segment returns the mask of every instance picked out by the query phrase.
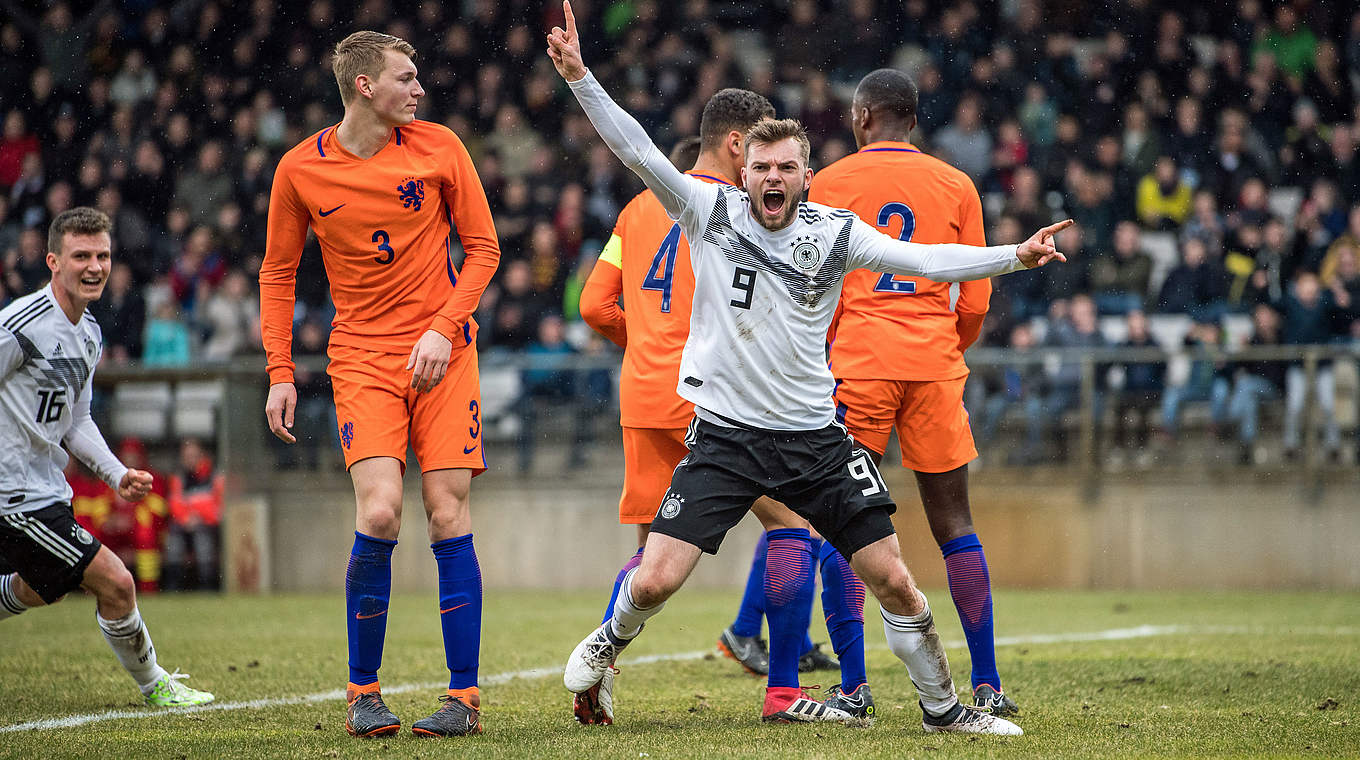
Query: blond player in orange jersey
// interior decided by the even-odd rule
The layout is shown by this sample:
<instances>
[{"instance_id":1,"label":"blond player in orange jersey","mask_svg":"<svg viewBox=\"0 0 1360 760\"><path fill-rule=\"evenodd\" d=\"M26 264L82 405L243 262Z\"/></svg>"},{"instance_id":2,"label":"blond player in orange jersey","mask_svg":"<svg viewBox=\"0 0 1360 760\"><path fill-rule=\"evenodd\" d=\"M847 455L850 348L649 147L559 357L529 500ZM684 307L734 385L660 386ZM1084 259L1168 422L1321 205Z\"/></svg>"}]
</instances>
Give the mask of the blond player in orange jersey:
<instances>
[{"instance_id":1,"label":"blond player in orange jersey","mask_svg":"<svg viewBox=\"0 0 1360 760\"><path fill-rule=\"evenodd\" d=\"M678 464L688 453L684 437L695 407L677 395L678 369L689 330L694 280L686 237L649 189L636 196L619 214L615 229L581 295L581 313L589 325L625 349L620 382L620 407L625 459L624 489L620 502L620 523L636 525L639 548L643 545ZM835 552L809 535L807 522L771 499L761 497L752 508L769 533L759 541L737 621L718 639L721 650L755 675L769 675L769 657L759 636L764 617L769 615L772 645L777 649L787 647L798 656L798 669L837 668L837 662L814 647L807 634L818 551ZM744 133L757 122L775 117L774 108L765 97L749 91L729 87L715 94L706 104L701 117L699 154L688 174L708 183L731 185L741 173ZM613 723L612 694L614 670L593 688L575 696L574 715L583 724ZM862 607L863 586L841 561L824 563L824 595L858 594ZM767 598L766 579L795 578L800 593ZM620 570L604 618L609 618L622 578L641 561L641 547ZM797 567L787 567L801 555L806 560ZM774 624L788 616L790 626ZM862 638L862 617L857 623Z\"/></svg>"},{"instance_id":2,"label":"blond player in orange jersey","mask_svg":"<svg viewBox=\"0 0 1360 760\"><path fill-rule=\"evenodd\" d=\"M335 47L333 66L345 110L343 121L304 140L280 159L271 193L266 256L260 272L261 323L271 382L265 413L274 435L291 444L296 400L290 351L296 270L309 227L319 241L337 313L328 349L341 444L357 497L356 535L346 575L346 612L349 654L347 730L355 736L382 736L399 732L401 722L383 705L378 682L391 581L391 554L399 532L405 454L409 442L421 467L423 499L439 577L439 611L451 684L439 710L411 726L416 735L435 737L472 734L481 731L477 682L482 598L480 574L472 540L469 507L470 479L486 467L482 446L474 310L498 263L499 249L489 207L472 161L459 138L441 125L414 119L423 90L417 79L414 48L400 38L368 31L351 34ZM460 274L450 260L454 225L467 255Z\"/></svg>"},{"instance_id":3,"label":"blond player in orange jersey","mask_svg":"<svg viewBox=\"0 0 1360 760\"><path fill-rule=\"evenodd\" d=\"M944 556L951 590L970 647L975 704L1006 716L1019 711L1002 689L995 662L990 584L983 550L973 528L967 491L967 463L977 456L962 398L968 370L962 355L979 334L992 288L987 280L960 283L956 296L947 283L860 270L846 274L838 317L832 332L830 358L838 415L854 437L880 462L893 427L897 430L904 466L914 471L930 528ZM849 209L881 231L913 242L985 245L981 203L971 180L961 171L920 151L908 141L917 121L917 87L905 73L882 68L865 76L855 91L850 120L859 150L822 170L813 180L809 200Z\"/></svg>"}]
</instances>

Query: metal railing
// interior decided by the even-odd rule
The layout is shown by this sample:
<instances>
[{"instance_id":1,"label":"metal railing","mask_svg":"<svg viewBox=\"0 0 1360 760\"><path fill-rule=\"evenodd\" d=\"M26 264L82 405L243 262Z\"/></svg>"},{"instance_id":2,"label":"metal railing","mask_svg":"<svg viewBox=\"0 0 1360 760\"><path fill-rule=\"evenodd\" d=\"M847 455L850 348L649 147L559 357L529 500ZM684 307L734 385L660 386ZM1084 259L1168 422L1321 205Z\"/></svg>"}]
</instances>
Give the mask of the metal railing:
<instances>
[{"instance_id":1,"label":"metal railing","mask_svg":"<svg viewBox=\"0 0 1360 760\"><path fill-rule=\"evenodd\" d=\"M1177 358L1193 361L1227 362L1272 361L1299 363L1305 374L1306 388L1315 389L1319 364L1330 360L1360 362L1360 342L1344 344L1248 346L1234 349L1211 347L1170 351L1162 348L1065 348L1037 347L1026 350L978 348L968 352L968 362L974 373L994 368L1028 365L1077 365L1079 369L1078 462L1084 489L1092 499L1099 493L1101 477L1098 442L1101 420L1097 418L1096 398L1103 384L1100 371L1111 366L1145 363L1167 363ZM268 383L262 357L244 357L227 363L200 363L176 368L133 365L101 366L94 379L103 389L126 383L164 383L173 386L188 382L222 381L222 398L214 433L222 466L235 473L264 473L271 467L263 411ZM501 381L524 370L573 371L618 370L620 355L548 355L487 351L479 359L483 376L483 396L488 394L487 380ZM1306 479L1316 480L1322 465L1316 450L1315 393L1308 392L1303 413L1303 448L1299 466ZM325 357L298 358L298 365L316 371L325 370Z\"/></svg>"}]
</instances>

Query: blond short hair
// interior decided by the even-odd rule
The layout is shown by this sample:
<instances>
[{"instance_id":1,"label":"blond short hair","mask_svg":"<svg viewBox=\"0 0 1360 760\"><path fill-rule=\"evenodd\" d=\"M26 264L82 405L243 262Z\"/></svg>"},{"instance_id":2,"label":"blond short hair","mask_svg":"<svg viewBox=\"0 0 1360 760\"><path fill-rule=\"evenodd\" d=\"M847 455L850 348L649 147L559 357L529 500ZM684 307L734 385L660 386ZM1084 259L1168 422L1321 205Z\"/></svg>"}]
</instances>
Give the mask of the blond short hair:
<instances>
[{"instance_id":1,"label":"blond short hair","mask_svg":"<svg viewBox=\"0 0 1360 760\"><path fill-rule=\"evenodd\" d=\"M805 166L810 163L810 142L806 129L797 119L783 119L781 120L767 120L759 122L747 130L743 148L744 152L744 157L749 156L749 152L752 145L757 144L769 145L791 138L799 143L801 150L801 157Z\"/></svg>"},{"instance_id":2,"label":"blond short hair","mask_svg":"<svg viewBox=\"0 0 1360 760\"><path fill-rule=\"evenodd\" d=\"M348 36L336 45L333 54L332 66L343 104L348 106L358 94L354 79L361 74L376 79L385 67L385 50L394 50L414 60L417 54L412 45L399 37L375 31L359 31Z\"/></svg>"}]
</instances>

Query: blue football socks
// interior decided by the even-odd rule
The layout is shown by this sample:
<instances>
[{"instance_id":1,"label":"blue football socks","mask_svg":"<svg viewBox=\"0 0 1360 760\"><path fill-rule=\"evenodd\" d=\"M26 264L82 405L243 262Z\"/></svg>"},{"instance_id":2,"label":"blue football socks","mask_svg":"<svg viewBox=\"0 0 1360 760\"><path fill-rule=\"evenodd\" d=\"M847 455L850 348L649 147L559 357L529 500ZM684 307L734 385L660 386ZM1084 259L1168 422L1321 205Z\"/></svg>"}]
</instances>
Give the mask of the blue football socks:
<instances>
[{"instance_id":1,"label":"blue football socks","mask_svg":"<svg viewBox=\"0 0 1360 760\"><path fill-rule=\"evenodd\" d=\"M863 613L866 589L864 584L852 570L847 560L828 542L823 544L820 551L822 585L822 607L833 648L840 662L842 693L851 693L867 681L864 644L864 620Z\"/></svg>"},{"instance_id":2,"label":"blue football socks","mask_svg":"<svg viewBox=\"0 0 1360 760\"><path fill-rule=\"evenodd\" d=\"M768 532L768 556L765 576L766 614L769 623L770 637L768 688L798 687L798 663L802 642L806 635L813 594L812 574L814 561L809 534L806 529L780 529Z\"/></svg>"},{"instance_id":3,"label":"blue football socks","mask_svg":"<svg viewBox=\"0 0 1360 760\"><path fill-rule=\"evenodd\" d=\"M1001 682L996 668L990 581L983 548L975 533L949 540L940 547L945 562L950 591L962 624L972 663L971 677L973 689L985 682L1000 692Z\"/></svg>"},{"instance_id":4,"label":"blue football socks","mask_svg":"<svg viewBox=\"0 0 1360 760\"><path fill-rule=\"evenodd\" d=\"M643 551L643 547L639 547L634 555L632 555L616 576L609 602L602 619L602 623L606 622L612 617L615 604L623 582L629 571L639 566Z\"/></svg>"},{"instance_id":5,"label":"blue football socks","mask_svg":"<svg viewBox=\"0 0 1360 760\"><path fill-rule=\"evenodd\" d=\"M465 689L477 686L482 608L482 587L481 574L474 547L472 533L431 544L438 568L439 610L447 666L450 672L449 689Z\"/></svg>"},{"instance_id":6,"label":"blue football socks","mask_svg":"<svg viewBox=\"0 0 1360 760\"><path fill-rule=\"evenodd\" d=\"M381 664L391 586L391 554L397 542L368 536L356 531L346 575L346 609L349 669L349 681L358 686L370 685L377 682L377 673Z\"/></svg>"}]
</instances>

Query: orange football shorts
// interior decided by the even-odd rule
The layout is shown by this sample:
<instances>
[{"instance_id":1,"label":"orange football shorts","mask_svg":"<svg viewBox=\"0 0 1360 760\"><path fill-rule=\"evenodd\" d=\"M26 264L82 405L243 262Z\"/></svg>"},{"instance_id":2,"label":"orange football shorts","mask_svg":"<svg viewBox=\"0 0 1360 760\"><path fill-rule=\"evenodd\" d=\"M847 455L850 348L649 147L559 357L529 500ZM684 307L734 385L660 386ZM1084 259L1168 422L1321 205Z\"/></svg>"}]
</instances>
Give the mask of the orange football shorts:
<instances>
[{"instance_id":1,"label":"orange football shorts","mask_svg":"<svg viewBox=\"0 0 1360 760\"><path fill-rule=\"evenodd\" d=\"M674 470L688 453L684 440L687 428L665 429L623 427L625 474L623 492L620 502L620 524L651 524L670 485Z\"/></svg>"},{"instance_id":2,"label":"orange football shorts","mask_svg":"<svg viewBox=\"0 0 1360 760\"><path fill-rule=\"evenodd\" d=\"M347 468L361 460L382 455L400 460L404 474L408 442L423 472L444 469L470 469L475 476L487 469L483 447L478 362L474 346L454 347L446 375L433 390L418 394L411 386L412 371L405 368L410 354L394 354L332 344L327 351L331 360L327 370L332 382L341 446Z\"/></svg>"},{"instance_id":3,"label":"orange football shorts","mask_svg":"<svg viewBox=\"0 0 1360 760\"><path fill-rule=\"evenodd\" d=\"M976 458L977 454L969 423L969 416L962 402L966 376L940 381L917 381L846 379L838 381L834 395L838 418L848 429L856 441L879 454L886 450L892 429L896 427L904 467L918 472L937 473L953 470Z\"/></svg>"}]
</instances>

